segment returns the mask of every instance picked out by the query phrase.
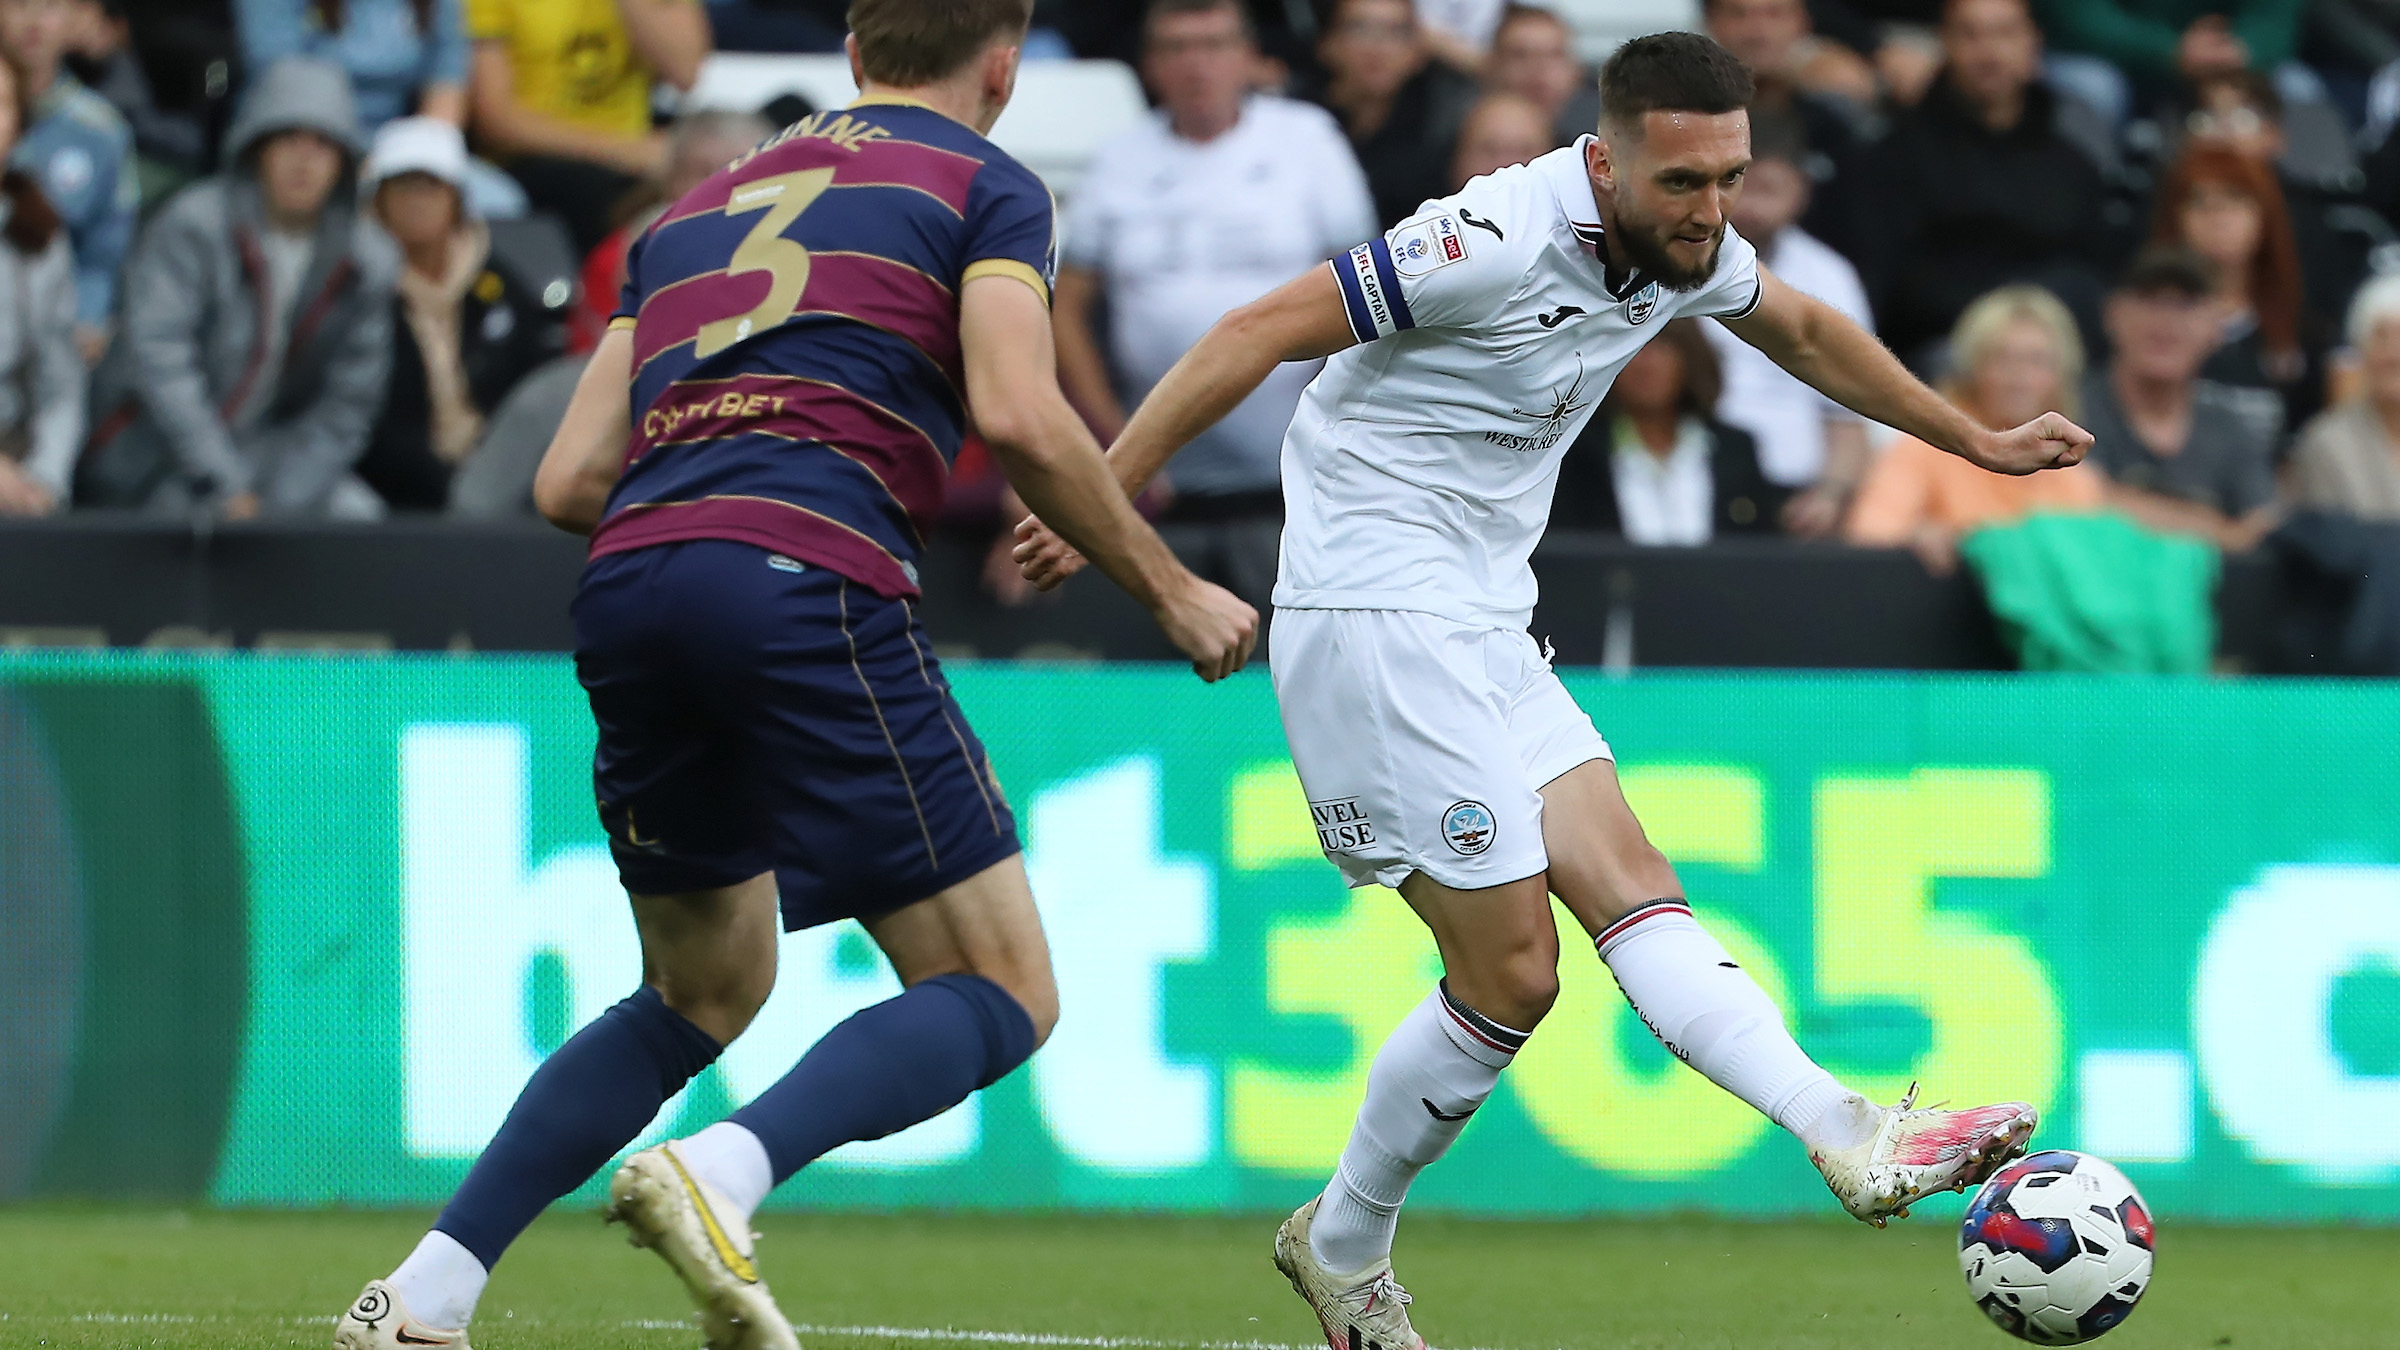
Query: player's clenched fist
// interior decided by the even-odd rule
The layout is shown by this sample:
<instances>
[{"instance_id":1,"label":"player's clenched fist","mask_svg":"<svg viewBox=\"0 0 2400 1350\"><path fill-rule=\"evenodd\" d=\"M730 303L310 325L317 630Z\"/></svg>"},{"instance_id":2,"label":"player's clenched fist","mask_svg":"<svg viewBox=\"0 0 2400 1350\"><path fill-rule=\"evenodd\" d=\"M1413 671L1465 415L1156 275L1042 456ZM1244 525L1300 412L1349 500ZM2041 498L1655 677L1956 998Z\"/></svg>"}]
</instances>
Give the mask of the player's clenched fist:
<instances>
[{"instance_id":1,"label":"player's clenched fist","mask_svg":"<svg viewBox=\"0 0 2400 1350\"><path fill-rule=\"evenodd\" d=\"M1081 554L1036 517L1029 516L1016 527L1017 542L1012 555L1023 577L1039 591L1050 592L1088 564Z\"/></svg>"},{"instance_id":2,"label":"player's clenched fist","mask_svg":"<svg viewBox=\"0 0 2400 1350\"><path fill-rule=\"evenodd\" d=\"M1980 466L1997 473L2021 476L2052 468L2067 468L2081 462L2094 442L2094 436L2059 413L2051 412L2010 430L1995 433L1975 446L1969 458Z\"/></svg>"},{"instance_id":3,"label":"player's clenched fist","mask_svg":"<svg viewBox=\"0 0 2400 1350\"><path fill-rule=\"evenodd\" d=\"M1195 672L1205 681L1213 682L1244 668L1257 639L1258 616L1254 608L1226 590L1186 572L1179 585L1162 595L1154 616L1164 632L1192 661Z\"/></svg>"}]
</instances>

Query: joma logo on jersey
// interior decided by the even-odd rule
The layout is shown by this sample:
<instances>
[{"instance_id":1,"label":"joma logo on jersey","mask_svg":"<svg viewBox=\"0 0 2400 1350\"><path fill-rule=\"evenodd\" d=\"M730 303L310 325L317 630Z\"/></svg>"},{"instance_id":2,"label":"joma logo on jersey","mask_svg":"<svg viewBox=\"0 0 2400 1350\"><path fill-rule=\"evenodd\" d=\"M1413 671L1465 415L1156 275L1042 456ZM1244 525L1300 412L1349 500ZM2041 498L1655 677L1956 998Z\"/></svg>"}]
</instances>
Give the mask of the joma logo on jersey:
<instances>
[{"instance_id":1,"label":"joma logo on jersey","mask_svg":"<svg viewBox=\"0 0 2400 1350\"><path fill-rule=\"evenodd\" d=\"M1373 823L1360 806L1357 797L1310 802L1310 807L1322 849L1327 852L1349 852L1373 845L1377 838Z\"/></svg>"}]
</instances>

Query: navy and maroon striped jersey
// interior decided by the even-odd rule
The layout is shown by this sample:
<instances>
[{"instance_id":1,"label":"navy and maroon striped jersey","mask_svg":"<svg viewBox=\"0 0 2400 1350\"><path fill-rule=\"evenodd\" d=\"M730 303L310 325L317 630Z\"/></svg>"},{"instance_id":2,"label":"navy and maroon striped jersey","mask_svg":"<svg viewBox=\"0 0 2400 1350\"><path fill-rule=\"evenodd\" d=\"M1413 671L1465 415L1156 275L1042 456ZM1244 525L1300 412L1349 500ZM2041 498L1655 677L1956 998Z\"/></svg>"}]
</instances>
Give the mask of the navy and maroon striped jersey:
<instances>
[{"instance_id":1,"label":"navy and maroon striped jersey","mask_svg":"<svg viewBox=\"0 0 2400 1350\"><path fill-rule=\"evenodd\" d=\"M865 100L845 111L816 114L783 130L678 200L629 250L625 291L612 326L631 326L634 340L633 431L624 471L592 540L593 557L680 539L740 540L834 570L891 598L917 594L915 558L944 494L966 424L958 297L965 280L990 273L1020 278L1047 299L1055 267L1054 203L1040 179L965 125L915 103Z\"/></svg>"}]
</instances>

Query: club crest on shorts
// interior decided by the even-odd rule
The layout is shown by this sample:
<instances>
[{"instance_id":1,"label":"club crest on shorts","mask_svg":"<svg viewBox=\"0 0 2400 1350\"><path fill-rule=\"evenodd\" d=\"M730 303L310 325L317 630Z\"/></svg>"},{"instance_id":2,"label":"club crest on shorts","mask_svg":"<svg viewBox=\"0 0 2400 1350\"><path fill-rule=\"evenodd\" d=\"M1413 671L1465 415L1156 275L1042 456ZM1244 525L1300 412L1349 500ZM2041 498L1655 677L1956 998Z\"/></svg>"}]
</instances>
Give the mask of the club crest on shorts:
<instances>
[{"instance_id":1,"label":"club crest on shorts","mask_svg":"<svg viewBox=\"0 0 2400 1350\"><path fill-rule=\"evenodd\" d=\"M1463 800L1450 805L1443 814L1441 830L1444 841L1453 851L1465 856L1478 855L1488 850L1496 834L1496 821L1490 809L1483 803L1472 800Z\"/></svg>"},{"instance_id":2,"label":"club crest on shorts","mask_svg":"<svg viewBox=\"0 0 2400 1350\"><path fill-rule=\"evenodd\" d=\"M1625 301L1625 316L1631 325L1640 326L1650 319L1658 307L1660 296L1660 288L1656 282L1652 282Z\"/></svg>"}]
</instances>

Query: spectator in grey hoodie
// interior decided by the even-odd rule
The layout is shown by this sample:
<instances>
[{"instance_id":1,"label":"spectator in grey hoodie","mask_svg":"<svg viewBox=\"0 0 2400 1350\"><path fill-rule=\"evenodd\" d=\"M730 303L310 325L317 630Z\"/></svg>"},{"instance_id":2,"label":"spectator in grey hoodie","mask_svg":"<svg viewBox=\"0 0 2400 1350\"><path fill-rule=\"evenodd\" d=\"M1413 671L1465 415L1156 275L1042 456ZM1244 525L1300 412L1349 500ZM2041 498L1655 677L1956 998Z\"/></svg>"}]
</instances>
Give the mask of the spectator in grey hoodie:
<instances>
[{"instance_id":1,"label":"spectator in grey hoodie","mask_svg":"<svg viewBox=\"0 0 2400 1350\"><path fill-rule=\"evenodd\" d=\"M85 491L96 502L181 514L204 510L235 521L263 514L371 520L381 514L380 501L352 474L380 405L390 360L392 295L399 265L394 245L356 210L355 176L362 145L346 72L328 61L300 58L279 63L257 77L227 136L227 170L178 192L138 241L125 278L122 335L100 375L99 427L85 462Z\"/></svg>"}]
</instances>

